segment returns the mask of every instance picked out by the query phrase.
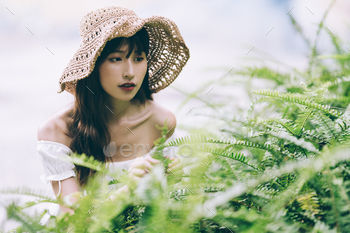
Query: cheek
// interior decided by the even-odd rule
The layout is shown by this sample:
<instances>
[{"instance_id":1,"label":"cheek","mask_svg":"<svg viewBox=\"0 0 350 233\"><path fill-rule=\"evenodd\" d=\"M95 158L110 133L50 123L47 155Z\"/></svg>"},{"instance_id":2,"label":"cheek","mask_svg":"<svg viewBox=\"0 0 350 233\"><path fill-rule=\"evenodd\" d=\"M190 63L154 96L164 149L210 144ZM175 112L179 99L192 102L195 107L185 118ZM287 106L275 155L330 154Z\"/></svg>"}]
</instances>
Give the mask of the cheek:
<instances>
[{"instance_id":1,"label":"cheek","mask_svg":"<svg viewBox=\"0 0 350 233\"><path fill-rule=\"evenodd\" d=\"M99 75L100 81L102 85L107 85L113 81L113 77L114 77L113 73L113 69L107 65L101 65L99 72ZM114 72L115 74L115 71Z\"/></svg>"},{"instance_id":2,"label":"cheek","mask_svg":"<svg viewBox=\"0 0 350 233\"><path fill-rule=\"evenodd\" d=\"M146 63L140 67L140 70L139 70L142 75L143 78L146 74L147 70L147 63Z\"/></svg>"}]
</instances>

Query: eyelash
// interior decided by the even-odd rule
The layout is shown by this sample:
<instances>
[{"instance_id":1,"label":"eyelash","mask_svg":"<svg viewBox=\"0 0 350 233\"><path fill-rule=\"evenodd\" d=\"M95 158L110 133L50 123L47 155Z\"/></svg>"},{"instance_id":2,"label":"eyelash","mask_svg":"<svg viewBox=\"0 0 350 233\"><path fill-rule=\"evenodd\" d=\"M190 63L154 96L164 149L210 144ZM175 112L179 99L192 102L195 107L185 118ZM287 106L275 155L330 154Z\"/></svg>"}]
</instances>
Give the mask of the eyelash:
<instances>
[{"instance_id":1,"label":"eyelash","mask_svg":"<svg viewBox=\"0 0 350 233\"><path fill-rule=\"evenodd\" d=\"M113 61L115 59L122 59L120 58L112 58L109 60ZM143 57L139 57L135 59L141 59L141 62L144 58Z\"/></svg>"}]
</instances>

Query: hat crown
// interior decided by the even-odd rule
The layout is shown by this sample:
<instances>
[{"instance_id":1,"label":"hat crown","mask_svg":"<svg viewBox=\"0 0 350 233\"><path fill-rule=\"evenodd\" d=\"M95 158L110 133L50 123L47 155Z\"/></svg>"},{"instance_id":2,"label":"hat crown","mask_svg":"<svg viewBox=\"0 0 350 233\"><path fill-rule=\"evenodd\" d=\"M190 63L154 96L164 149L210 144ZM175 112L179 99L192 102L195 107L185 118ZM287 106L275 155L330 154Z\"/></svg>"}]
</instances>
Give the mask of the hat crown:
<instances>
[{"instance_id":1,"label":"hat crown","mask_svg":"<svg viewBox=\"0 0 350 233\"><path fill-rule=\"evenodd\" d=\"M119 21L123 18L129 18L134 17L138 18L134 11L131 10L126 8L113 6L102 8L93 11L83 16L83 17L80 22L79 27L80 37L85 38L89 33L90 32L98 27L103 23L112 19L115 21Z\"/></svg>"}]
</instances>

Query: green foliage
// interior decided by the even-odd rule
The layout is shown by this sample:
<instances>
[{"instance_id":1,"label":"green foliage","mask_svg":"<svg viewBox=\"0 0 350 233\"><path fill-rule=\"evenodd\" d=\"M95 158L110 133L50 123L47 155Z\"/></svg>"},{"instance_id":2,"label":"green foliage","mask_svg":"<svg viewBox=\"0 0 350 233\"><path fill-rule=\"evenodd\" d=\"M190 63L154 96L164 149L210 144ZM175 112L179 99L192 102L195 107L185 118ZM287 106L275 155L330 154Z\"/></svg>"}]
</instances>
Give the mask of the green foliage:
<instances>
[{"instance_id":1,"label":"green foliage","mask_svg":"<svg viewBox=\"0 0 350 233\"><path fill-rule=\"evenodd\" d=\"M288 14L295 29L307 44L310 50L308 66L303 72L293 68L285 71L265 66L260 67L254 66L235 69L236 73L204 84L195 92L189 93L182 88L177 89L187 96L181 107L193 100L200 100L204 104L202 115L210 118L213 129L203 133L203 125L186 127L196 133L166 142L167 126L166 121L163 127L156 126L161 132L161 137L156 141L152 156L164 162L143 177L138 185L132 186L128 180L127 171L121 173L111 173L103 168L103 164L83 155L73 154L68 161L96 170L101 175L108 174L114 178L113 182L98 182L97 176L88 181L87 195L81 197L76 205L72 206L75 212L71 215L58 216L51 226L42 227L37 224L44 212L34 217L26 215L21 210L42 202L48 202L66 204L58 200L53 200L40 192L25 188L21 190L7 188L0 191L4 194L16 193L33 196L41 200L27 202L20 207L13 202L6 205L8 219L13 219L23 224L15 230L19 232L67 232L74 227L73 232L255 232L350 232L350 107L350 53L345 50L339 38L328 31L323 24L333 1L318 26L316 39L313 43L303 34L303 30L292 15ZM251 104L241 112L235 114L224 112L220 108L237 109L230 105L237 102L228 97L223 102L222 95L217 102L205 99L208 88L213 84L233 87L240 82L247 87L246 91L251 99ZM166 147L179 147L179 155L184 166L184 175L166 175L165 170L169 162L162 153ZM330 55L318 54L317 41L321 30L325 30L330 38L334 47L334 53ZM113 201L106 199L112 193L107 185L131 185L131 194L119 193ZM252 90L252 82L257 80L270 83L271 87L266 90ZM170 176L183 178L180 182L170 182ZM334 62L332 66L324 62L329 59ZM183 153L184 148L189 148L191 153Z\"/></svg>"},{"instance_id":2,"label":"green foliage","mask_svg":"<svg viewBox=\"0 0 350 233\"><path fill-rule=\"evenodd\" d=\"M166 119L163 127L161 127L158 125L157 124L155 125L157 129L161 130L161 134L162 136L155 141L153 142L156 149L153 153L153 155L152 157L161 161L162 161L163 164L165 168L165 170L167 169L168 165L171 161L169 158L164 157L163 153L164 145L164 144L166 140L166 135L168 132L167 119Z\"/></svg>"}]
</instances>

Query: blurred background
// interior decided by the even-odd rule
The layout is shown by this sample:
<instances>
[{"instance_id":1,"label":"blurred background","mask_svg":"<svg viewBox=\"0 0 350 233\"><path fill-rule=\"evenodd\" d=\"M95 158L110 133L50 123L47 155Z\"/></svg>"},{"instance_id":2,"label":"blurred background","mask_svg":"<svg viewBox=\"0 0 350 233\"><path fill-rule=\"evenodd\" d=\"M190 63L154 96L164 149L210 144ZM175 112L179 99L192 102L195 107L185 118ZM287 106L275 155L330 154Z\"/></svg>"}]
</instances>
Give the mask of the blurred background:
<instances>
[{"instance_id":1,"label":"blurred background","mask_svg":"<svg viewBox=\"0 0 350 233\"><path fill-rule=\"evenodd\" d=\"M262 55L300 69L307 65L308 50L305 43L292 26L287 14L292 14L302 27L307 37L313 42L316 34L317 25L332 0L279 0L261 1L247 0L243 1L233 0L180 0L176 1L164 0L123 0L117 1L67 0L55 1L33 0L29 1L13 0L2 0L0 4L0 35L1 39L0 50L1 83L0 88L0 124L1 128L0 139L1 154L0 171L0 188L24 186L38 190L43 190L54 195L50 185L45 185L39 178L44 172L36 150L37 130L40 124L53 114L74 100L72 95L66 92L58 94L58 82L63 70L80 45L79 23L84 14L98 8L113 5L125 7L133 10L138 16L147 17L158 15L168 17L176 23L190 51L190 59L180 75L171 86L154 95L154 100L175 113L179 127L186 122L195 121L190 106L177 111L185 96L171 87L176 86L192 91L206 81L221 77L231 70L239 68L246 64L254 64L254 57ZM333 33L343 39L345 47L349 49L350 0L338 0L331 9L324 24ZM317 44L322 54L330 54L330 38L322 35ZM29 201L30 197L10 195L0 195L1 200L17 198L21 201ZM238 88L230 91L237 101L244 101L244 95ZM4 225L7 230L17 226L15 222L9 221ZM4 221L6 212L0 206L0 221ZM210 92L224 94L218 87Z\"/></svg>"}]
</instances>

